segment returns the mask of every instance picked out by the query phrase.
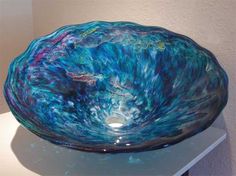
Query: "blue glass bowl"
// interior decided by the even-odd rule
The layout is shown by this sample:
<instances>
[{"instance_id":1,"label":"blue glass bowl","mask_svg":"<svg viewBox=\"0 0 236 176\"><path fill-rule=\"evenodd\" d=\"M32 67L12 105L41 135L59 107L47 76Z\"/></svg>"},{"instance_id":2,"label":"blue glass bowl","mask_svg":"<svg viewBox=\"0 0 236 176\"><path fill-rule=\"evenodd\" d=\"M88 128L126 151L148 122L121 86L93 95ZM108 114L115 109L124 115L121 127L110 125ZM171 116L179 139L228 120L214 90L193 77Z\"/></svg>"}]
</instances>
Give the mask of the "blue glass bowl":
<instances>
[{"instance_id":1,"label":"blue glass bowl","mask_svg":"<svg viewBox=\"0 0 236 176\"><path fill-rule=\"evenodd\" d=\"M227 76L211 52L203 48L186 36L180 35L159 27L145 26L128 22L90 22L84 24L65 26L48 35L39 38L31 42L27 50L11 62L4 88L5 98L13 114L21 124L35 134L53 143L70 148L93 152L135 152L156 149L177 143L209 127L226 105L228 96L227 90L228 82Z\"/></svg>"}]
</instances>

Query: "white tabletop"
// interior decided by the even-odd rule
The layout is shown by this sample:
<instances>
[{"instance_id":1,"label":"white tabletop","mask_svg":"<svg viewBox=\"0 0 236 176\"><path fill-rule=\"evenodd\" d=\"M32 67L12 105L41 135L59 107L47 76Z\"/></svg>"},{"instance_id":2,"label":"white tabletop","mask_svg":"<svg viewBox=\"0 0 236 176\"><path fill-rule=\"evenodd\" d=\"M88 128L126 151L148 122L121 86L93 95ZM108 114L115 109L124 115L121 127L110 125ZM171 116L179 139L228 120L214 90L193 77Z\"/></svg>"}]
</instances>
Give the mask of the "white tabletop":
<instances>
[{"instance_id":1,"label":"white tabletop","mask_svg":"<svg viewBox=\"0 0 236 176\"><path fill-rule=\"evenodd\" d=\"M226 137L225 131L211 127L200 133L175 145L162 149L153 151L137 153L115 154L101 154L81 152L60 147L45 141L25 129L16 121L11 113L0 114L0 175L9 176L18 175L16 176L25 175L29 176L40 175L58 175L101 176L155 176L160 175L165 176L174 175L179 176L189 169L223 141Z\"/></svg>"}]
</instances>

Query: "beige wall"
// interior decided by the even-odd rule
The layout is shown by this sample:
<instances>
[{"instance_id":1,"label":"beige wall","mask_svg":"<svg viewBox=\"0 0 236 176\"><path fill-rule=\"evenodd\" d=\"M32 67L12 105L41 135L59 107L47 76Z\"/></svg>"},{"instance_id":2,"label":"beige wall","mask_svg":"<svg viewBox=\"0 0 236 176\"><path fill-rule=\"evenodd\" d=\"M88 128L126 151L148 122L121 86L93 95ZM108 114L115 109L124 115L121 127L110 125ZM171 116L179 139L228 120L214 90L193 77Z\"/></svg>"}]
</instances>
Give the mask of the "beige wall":
<instances>
[{"instance_id":1,"label":"beige wall","mask_svg":"<svg viewBox=\"0 0 236 176\"><path fill-rule=\"evenodd\" d=\"M201 162L192 169L192 175L202 175L207 173L209 175L236 175L236 103L236 73L235 69L236 65L236 0L181 0L177 1L167 0L107 0L39 0L33 0L32 6L33 12L33 24L34 38L51 32L57 28L66 24L79 23L96 20L119 21L131 21L146 25L162 26L176 32L184 34L190 37L203 46L211 50L216 56L229 75L229 102L223 113L224 117L219 118L215 125L226 129L229 135L228 140ZM1 2L1 30L0 35L4 42L1 41L0 54L5 54L0 58L1 64L1 86L2 84L2 72L5 73L6 67L12 57L15 56L26 47L28 42L32 37L32 31L30 6L30 2L26 5L22 5L16 0L15 4L10 7L6 1ZM4 103L1 96L1 112ZM7 15L10 20L5 20ZM3 22L5 27L2 27ZM25 0L23 2L30 1Z\"/></svg>"},{"instance_id":2,"label":"beige wall","mask_svg":"<svg viewBox=\"0 0 236 176\"><path fill-rule=\"evenodd\" d=\"M4 112L9 111L8 107L5 102L2 91L4 82L6 77L7 73L8 66L11 60L18 55L24 50L25 50L28 44L33 37L32 14L32 0L0 0L0 73L1 71L0 78L0 113Z\"/></svg>"}]
</instances>

